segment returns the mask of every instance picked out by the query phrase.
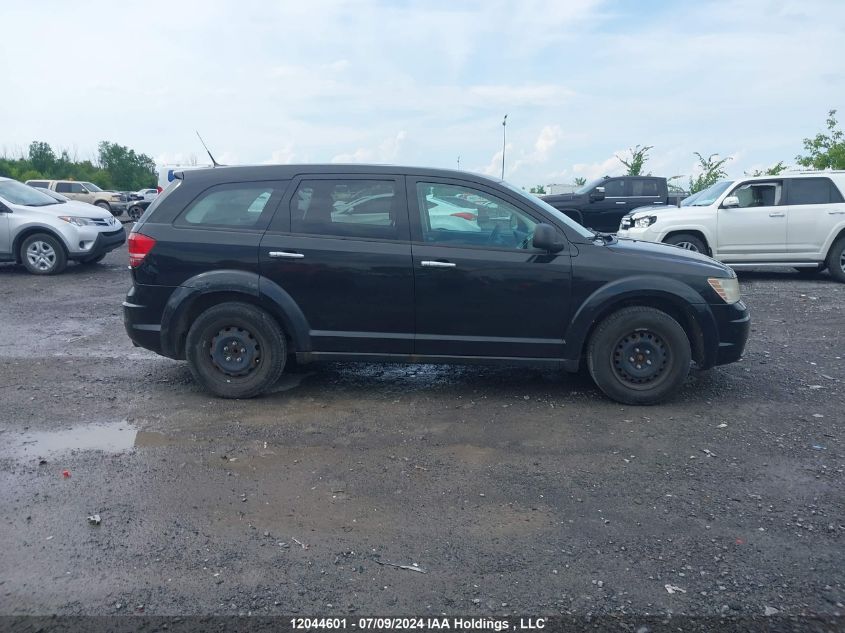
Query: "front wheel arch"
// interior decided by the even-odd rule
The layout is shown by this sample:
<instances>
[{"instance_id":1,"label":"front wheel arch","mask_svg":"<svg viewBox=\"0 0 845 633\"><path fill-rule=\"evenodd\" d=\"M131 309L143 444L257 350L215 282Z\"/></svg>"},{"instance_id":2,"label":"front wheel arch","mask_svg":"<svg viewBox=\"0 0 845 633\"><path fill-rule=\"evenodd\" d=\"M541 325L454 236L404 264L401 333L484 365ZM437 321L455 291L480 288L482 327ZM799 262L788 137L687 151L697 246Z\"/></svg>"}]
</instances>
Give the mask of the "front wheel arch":
<instances>
[{"instance_id":1,"label":"front wheel arch","mask_svg":"<svg viewBox=\"0 0 845 633\"><path fill-rule=\"evenodd\" d=\"M701 231L695 230L677 230L670 232L661 239L662 243L667 243L669 239L675 237L683 235L688 235L696 238L701 241L704 246L705 250L702 254L709 256L712 256L713 250L706 237Z\"/></svg>"}]
</instances>

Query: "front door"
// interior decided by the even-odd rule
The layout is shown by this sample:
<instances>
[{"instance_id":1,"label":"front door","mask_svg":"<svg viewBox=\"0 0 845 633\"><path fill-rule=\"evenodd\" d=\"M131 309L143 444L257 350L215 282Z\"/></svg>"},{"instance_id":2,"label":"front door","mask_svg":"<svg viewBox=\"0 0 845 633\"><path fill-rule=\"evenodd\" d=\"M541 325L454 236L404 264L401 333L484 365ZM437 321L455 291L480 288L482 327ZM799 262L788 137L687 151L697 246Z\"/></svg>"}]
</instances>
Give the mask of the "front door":
<instances>
[{"instance_id":1,"label":"front door","mask_svg":"<svg viewBox=\"0 0 845 633\"><path fill-rule=\"evenodd\" d=\"M542 219L517 200L474 183L438 178L409 178L408 187L412 224L416 327L414 353L423 355L463 357L561 358L564 354L563 335L570 308L571 262L568 250L552 255L531 246L534 228Z\"/></svg>"},{"instance_id":2,"label":"front door","mask_svg":"<svg viewBox=\"0 0 845 633\"><path fill-rule=\"evenodd\" d=\"M8 211L4 208L0 208L0 255L10 255L12 250L9 229ZM3 204L1 200L0 204Z\"/></svg>"},{"instance_id":3,"label":"front door","mask_svg":"<svg viewBox=\"0 0 845 633\"><path fill-rule=\"evenodd\" d=\"M627 184L625 180L620 178L614 178L603 181L598 187L604 187L604 200L595 200L596 189L590 195L590 201L582 210L584 225L597 231L615 233L619 228L621 219L630 208Z\"/></svg>"},{"instance_id":4,"label":"front door","mask_svg":"<svg viewBox=\"0 0 845 633\"><path fill-rule=\"evenodd\" d=\"M261 242L260 255L261 274L282 288L301 309L309 325L312 348L314 352L352 353L409 354L413 351L413 279L404 178L392 176L315 175L300 177L294 181Z\"/></svg>"},{"instance_id":5,"label":"front door","mask_svg":"<svg viewBox=\"0 0 845 633\"><path fill-rule=\"evenodd\" d=\"M740 203L736 206L719 208L717 219L718 245L718 258L728 262L759 261L783 258L786 252L787 232L787 214L783 200L781 180L755 181L738 184L726 197L736 197Z\"/></svg>"}]
</instances>

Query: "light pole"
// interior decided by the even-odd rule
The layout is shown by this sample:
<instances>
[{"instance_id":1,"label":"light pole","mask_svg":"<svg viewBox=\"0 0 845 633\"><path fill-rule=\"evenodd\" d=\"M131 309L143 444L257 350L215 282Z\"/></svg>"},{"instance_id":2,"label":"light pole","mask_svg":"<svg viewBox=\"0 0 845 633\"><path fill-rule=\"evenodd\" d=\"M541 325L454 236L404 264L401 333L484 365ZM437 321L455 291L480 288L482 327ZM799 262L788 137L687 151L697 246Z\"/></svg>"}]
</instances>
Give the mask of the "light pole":
<instances>
[{"instance_id":1,"label":"light pole","mask_svg":"<svg viewBox=\"0 0 845 633\"><path fill-rule=\"evenodd\" d=\"M503 141L502 164L501 177L504 181L505 162L506 142L506 128L507 114L505 114L502 124L503 128Z\"/></svg>"}]
</instances>

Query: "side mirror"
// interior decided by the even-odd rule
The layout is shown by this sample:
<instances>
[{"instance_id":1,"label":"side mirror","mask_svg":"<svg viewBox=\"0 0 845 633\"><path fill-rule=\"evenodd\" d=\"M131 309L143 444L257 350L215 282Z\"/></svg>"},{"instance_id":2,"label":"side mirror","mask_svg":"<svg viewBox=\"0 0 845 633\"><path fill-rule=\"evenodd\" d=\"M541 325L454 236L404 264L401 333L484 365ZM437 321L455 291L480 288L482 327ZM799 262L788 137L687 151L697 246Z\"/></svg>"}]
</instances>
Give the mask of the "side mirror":
<instances>
[{"instance_id":1,"label":"side mirror","mask_svg":"<svg viewBox=\"0 0 845 633\"><path fill-rule=\"evenodd\" d=\"M600 186L595 188L595 189L590 195L590 201L601 201L605 199L605 187Z\"/></svg>"},{"instance_id":2,"label":"side mirror","mask_svg":"<svg viewBox=\"0 0 845 633\"><path fill-rule=\"evenodd\" d=\"M723 200L722 204L722 208L734 208L739 207L739 198L736 196L728 196Z\"/></svg>"},{"instance_id":3,"label":"side mirror","mask_svg":"<svg viewBox=\"0 0 845 633\"><path fill-rule=\"evenodd\" d=\"M535 227L532 243L532 247L552 253L557 253L564 249L565 244L560 238L558 231L550 225L542 223Z\"/></svg>"},{"instance_id":4,"label":"side mirror","mask_svg":"<svg viewBox=\"0 0 845 633\"><path fill-rule=\"evenodd\" d=\"M80 193L86 194L91 192L88 189L83 186L81 191Z\"/></svg>"}]
</instances>

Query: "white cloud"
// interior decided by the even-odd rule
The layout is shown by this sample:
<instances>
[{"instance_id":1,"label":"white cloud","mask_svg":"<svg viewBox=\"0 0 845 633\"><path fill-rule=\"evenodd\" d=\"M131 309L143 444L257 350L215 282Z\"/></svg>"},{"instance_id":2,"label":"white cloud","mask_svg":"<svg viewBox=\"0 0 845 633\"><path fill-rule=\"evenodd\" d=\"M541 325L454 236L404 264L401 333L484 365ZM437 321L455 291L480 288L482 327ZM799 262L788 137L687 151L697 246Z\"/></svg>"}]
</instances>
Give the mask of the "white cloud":
<instances>
[{"instance_id":1,"label":"white cloud","mask_svg":"<svg viewBox=\"0 0 845 633\"><path fill-rule=\"evenodd\" d=\"M351 153L344 153L336 155L331 159L331 163L388 163L396 160L399 154L402 145L407 135L405 131L399 131L396 135L381 142L378 146L371 148L359 148Z\"/></svg>"}]
</instances>

